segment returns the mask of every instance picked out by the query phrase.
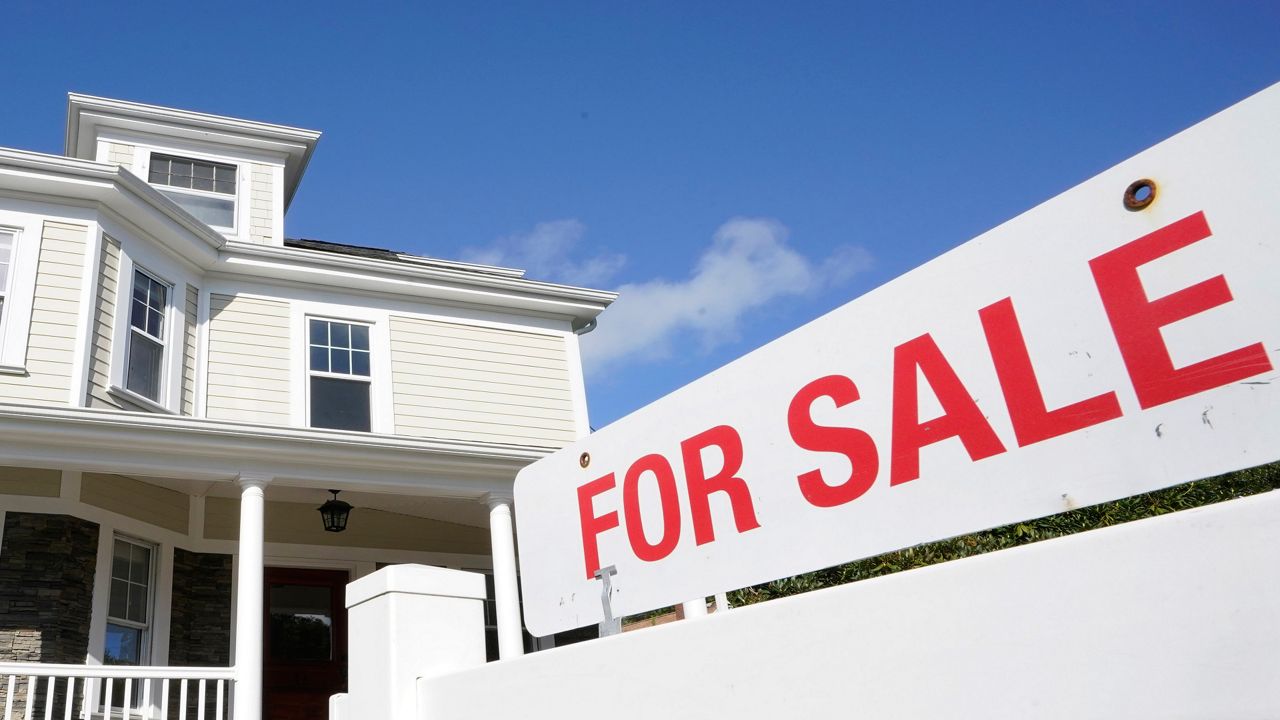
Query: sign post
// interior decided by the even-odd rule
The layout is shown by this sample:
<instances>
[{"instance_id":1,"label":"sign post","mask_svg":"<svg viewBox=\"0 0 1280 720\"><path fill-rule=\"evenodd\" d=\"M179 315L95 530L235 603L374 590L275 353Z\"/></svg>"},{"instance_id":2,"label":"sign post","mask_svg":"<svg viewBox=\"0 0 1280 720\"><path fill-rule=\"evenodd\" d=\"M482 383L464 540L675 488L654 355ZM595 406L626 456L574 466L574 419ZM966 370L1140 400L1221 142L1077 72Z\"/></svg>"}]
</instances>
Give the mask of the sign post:
<instances>
[{"instance_id":1,"label":"sign post","mask_svg":"<svg viewBox=\"0 0 1280 720\"><path fill-rule=\"evenodd\" d=\"M1099 503L1280 459L1280 375L1275 370L1280 328L1280 85L1270 88L521 471L515 484L526 624L538 636L602 621L597 569L614 565L610 614L618 617L956 535Z\"/></svg>"}]
</instances>

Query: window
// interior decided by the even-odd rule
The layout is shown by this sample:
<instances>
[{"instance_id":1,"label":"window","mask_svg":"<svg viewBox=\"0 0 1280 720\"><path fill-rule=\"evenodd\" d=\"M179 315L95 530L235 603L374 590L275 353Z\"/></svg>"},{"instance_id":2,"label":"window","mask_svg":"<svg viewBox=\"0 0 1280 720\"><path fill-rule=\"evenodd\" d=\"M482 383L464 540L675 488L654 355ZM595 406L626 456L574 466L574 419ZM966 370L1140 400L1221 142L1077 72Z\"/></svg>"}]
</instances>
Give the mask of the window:
<instances>
[{"instance_id":1,"label":"window","mask_svg":"<svg viewBox=\"0 0 1280 720\"><path fill-rule=\"evenodd\" d=\"M169 287L141 270L135 270L131 305L125 380L125 389L159 403L162 388L165 324Z\"/></svg>"},{"instance_id":2,"label":"window","mask_svg":"<svg viewBox=\"0 0 1280 720\"><path fill-rule=\"evenodd\" d=\"M237 167L234 165L154 153L151 156L148 176L150 184L167 186L160 191L200 220L212 226L234 229Z\"/></svg>"},{"instance_id":3,"label":"window","mask_svg":"<svg viewBox=\"0 0 1280 720\"><path fill-rule=\"evenodd\" d=\"M369 326L330 320L310 319L308 325L309 345L310 427L364 431L371 430L370 394L371 376L370 340Z\"/></svg>"},{"instance_id":4,"label":"window","mask_svg":"<svg viewBox=\"0 0 1280 720\"><path fill-rule=\"evenodd\" d=\"M150 626L152 567L153 547L117 537L114 543L105 648L104 664L123 665L141 665L148 660L147 644Z\"/></svg>"},{"instance_id":5,"label":"window","mask_svg":"<svg viewBox=\"0 0 1280 720\"><path fill-rule=\"evenodd\" d=\"M0 229L0 319L3 319L5 304L9 291L9 279L15 235L14 231Z\"/></svg>"}]
</instances>

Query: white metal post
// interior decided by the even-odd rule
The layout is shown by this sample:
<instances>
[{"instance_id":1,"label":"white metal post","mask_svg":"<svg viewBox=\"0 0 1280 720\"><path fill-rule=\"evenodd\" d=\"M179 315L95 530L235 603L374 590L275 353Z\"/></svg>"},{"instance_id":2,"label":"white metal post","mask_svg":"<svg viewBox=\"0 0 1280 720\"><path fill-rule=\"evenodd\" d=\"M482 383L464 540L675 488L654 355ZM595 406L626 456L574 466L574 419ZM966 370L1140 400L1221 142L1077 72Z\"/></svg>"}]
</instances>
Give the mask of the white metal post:
<instances>
[{"instance_id":1,"label":"white metal post","mask_svg":"<svg viewBox=\"0 0 1280 720\"><path fill-rule=\"evenodd\" d=\"M263 606L265 506L264 488L271 482L271 477L242 473L238 480L241 491L235 631L235 659L236 683L234 695L234 717L238 720L260 720L262 711L263 664Z\"/></svg>"},{"instance_id":2,"label":"white metal post","mask_svg":"<svg viewBox=\"0 0 1280 720\"><path fill-rule=\"evenodd\" d=\"M491 549L493 566L495 595L495 606L500 660L522 656L523 652L523 635L520 611L512 512L512 495L489 493L485 498L490 510Z\"/></svg>"}]
</instances>

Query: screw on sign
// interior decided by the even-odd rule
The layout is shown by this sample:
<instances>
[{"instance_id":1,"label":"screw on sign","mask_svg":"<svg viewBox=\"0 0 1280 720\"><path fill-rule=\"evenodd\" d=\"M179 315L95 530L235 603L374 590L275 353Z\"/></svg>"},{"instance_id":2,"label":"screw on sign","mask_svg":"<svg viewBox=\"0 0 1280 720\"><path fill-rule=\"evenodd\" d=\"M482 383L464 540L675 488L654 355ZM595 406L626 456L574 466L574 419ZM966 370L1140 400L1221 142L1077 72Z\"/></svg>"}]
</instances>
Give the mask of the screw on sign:
<instances>
[{"instance_id":1,"label":"screw on sign","mask_svg":"<svg viewBox=\"0 0 1280 720\"><path fill-rule=\"evenodd\" d=\"M1203 213L1197 213L1088 261L1140 407L1146 409L1273 370L1263 344L1258 342L1176 369L1161 332L1163 327L1230 302L1233 295L1223 274L1150 301L1138 272L1142 266L1208 238L1212 233ZM926 446L957 437L974 462L1008 451L931 335L927 333L893 348L892 428L888 480L893 487L919 478L919 453ZM617 486L615 471L577 487L585 573L590 579L599 568L598 535L623 526L635 557L646 562L662 560L675 549L682 531L677 482L671 461L660 454L648 454L633 462L624 473L621 522L617 510L599 513L593 498ZM980 322L1019 448L1122 417L1116 393L1109 391L1053 409L1047 408L1011 297L977 310ZM855 379L842 375L830 375L808 382L793 396L786 420L794 443L805 450L843 454L853 469L846 478L828 478L819 470L803 471L794 478L799 492L815 507L832 507L855 501L872 487L880 475L880 452L870 434L857 428L815 424L809 410L822 397L841 407L860 400ZM697 546L716 541L707 498L713 493L724 493L732 507L733 530L741 534L759 527L747 479L738 476L745 450L735 428L723 424L680 442L680 458ZM656 484L661 502L661 537L653 544L645 537L639 499L640 481L648 474ZM943 415L923 422L918 416L921 376L942 405ZM702 453L714 447L724 459L718 471L708 473Z\"/></svg>"}]
</instances>

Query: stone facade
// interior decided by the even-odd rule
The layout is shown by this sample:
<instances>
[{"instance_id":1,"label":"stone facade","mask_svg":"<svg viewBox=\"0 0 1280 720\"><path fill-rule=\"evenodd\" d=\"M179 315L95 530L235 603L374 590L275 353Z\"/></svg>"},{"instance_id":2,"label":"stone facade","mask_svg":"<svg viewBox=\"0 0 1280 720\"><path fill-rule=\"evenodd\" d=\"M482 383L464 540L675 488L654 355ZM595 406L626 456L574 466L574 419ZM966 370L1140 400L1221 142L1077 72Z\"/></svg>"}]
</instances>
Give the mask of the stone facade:
<instances>
[{"instance_id":1,"label":"stone facade","mask_svg":"<svg viewBox=\"0 0 1280 720\"><path fill-rule=\"evenodd\" d=\"M232 555L198 553L176 548L174 554L173 588L169 651L169 665L226 667L230 665L230 632L232 608Z\"/></svg>"},{"instance_id":2,"label":"stone facade","mask_svg":"<svg viewBox=\"0 0 1280 720\"><path fill-rule=\"evenodd\" d=\"M81 664L86 660L98 542L98 525L72 516L9 512L5 516L2 545L0 549L0 661Z\"/></svg>"}]
</instances>

